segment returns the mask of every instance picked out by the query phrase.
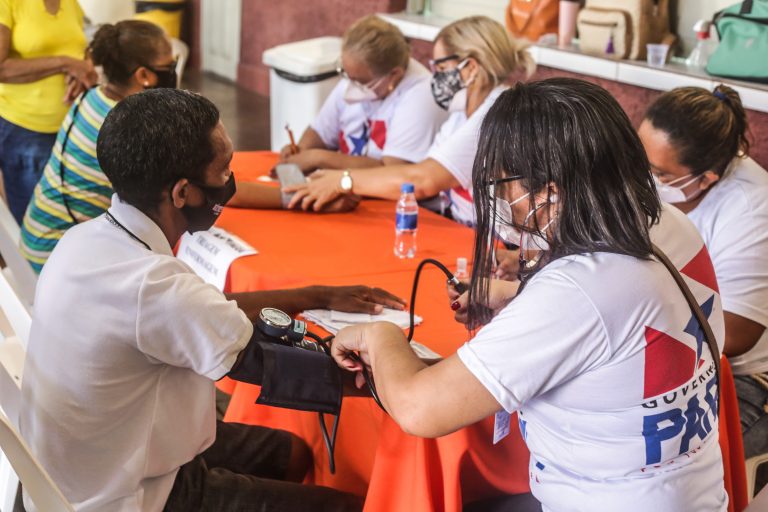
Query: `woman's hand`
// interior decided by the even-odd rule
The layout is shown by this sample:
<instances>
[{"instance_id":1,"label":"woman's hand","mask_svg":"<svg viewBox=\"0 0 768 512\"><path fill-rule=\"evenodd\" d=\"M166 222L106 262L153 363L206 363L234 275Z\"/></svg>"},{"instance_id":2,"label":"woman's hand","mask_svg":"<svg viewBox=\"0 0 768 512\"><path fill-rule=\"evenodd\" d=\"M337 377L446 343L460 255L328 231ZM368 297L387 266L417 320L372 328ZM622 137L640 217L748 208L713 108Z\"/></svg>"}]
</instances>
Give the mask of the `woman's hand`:
<instances>
[{"instance_id":1,"label":"woman's hand","mask_svg":"<svg viewBox=\"0 0 768 512\"><path fill-rule=\"evenodd\" d=\"M495 252L495 259L494 276L498 279L513 281L518 279L520 249L512 250L498 248Z\"/></svg>"},{"instance_id":2,"label":"woman's hand","mask_svg":"<svg viewBox=\"0 0 768 512\"><path fill-rule=\"evenodd\" d=\"M345 194L340 185L343 171L321 170L310 175L308 182L304 184L285 188L285 192L295 192L288 206L288 210L298 207L306 211L311 209L316 212L320 211L328 204Z\"/></svg>"},{"instance_id":3,"label":"woman's hand","mask_svg":"<svg viewBox=\"0 0 768 512\"><path fill-rule=\"evenodd\" d=\"M281 150L281 163L291 163L297 165L304 174L309 174L322 166L325 152L329 151L322 149L304 149L292 154L289 154L283 157L283 151L286 149Z\"/></svg>"},{"instance_id":4,"label":"woman's hand","mask_svg":"<svg viewBox=\"0 0 768 512\"><path fill-rule=\"evenodd\" d=\"M299 153L301 149L297 146L294 146L290 144L287 144L281 148L280 153L280 163L286 163L287 159L291 156Z\"/></svg>"},{"instance_id":5,"label":"woman's hand","mask_svg":"<svg viewBox=\"0 0 768 512\"><path fill-rule=\"evenodd\" d=\"M519 281L511 281L492 279L489 282L489 289L488 300L481 305L490 308L494 315L506 306L516 295L520 285ZM448 296L451 303L451 308L454 312L455 321L466 325L469 321L468 314L469 310L468 303L468 291L460 295L452 286L448 286Z\"/></svg>"},{"instance_id":6,"label":"woman's hand","mask_svg":"<svg viewBox=\"0 0 768 512\"><path fill-rule=\"evenodd\" d=\"M374 322L372 323L354 325L341 329L337 334L331 344L331 355L340 367L349 371L358 372L355 378L355 384L359 389L366 383L361 373L363 366L370 372L372 363L371 350L376 341L382 339L392 340L400 339L407 344L407 339L399 327L389 322Z\"/></svg>"},{"instance_id":7,"label":"woman's hand","mask_svg":"<svg viewBox=\"0 0 768 512\"><path fill-rule=\"evenodd\" d=\"M82 84L86 88L90 88L97 84L98 80L98 76L94 69L92 62L87 59L79 59L67 58L64 65L64 70L67 75Z\"/></svg>"}]
</instances>

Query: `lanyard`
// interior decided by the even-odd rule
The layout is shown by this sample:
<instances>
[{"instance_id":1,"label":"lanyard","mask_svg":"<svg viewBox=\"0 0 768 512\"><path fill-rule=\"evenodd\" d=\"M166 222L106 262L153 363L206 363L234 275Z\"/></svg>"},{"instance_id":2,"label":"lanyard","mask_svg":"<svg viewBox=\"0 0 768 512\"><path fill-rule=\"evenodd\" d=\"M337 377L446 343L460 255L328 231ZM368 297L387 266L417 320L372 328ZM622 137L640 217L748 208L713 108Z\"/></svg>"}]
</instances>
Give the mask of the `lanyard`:
<instances>
[{"instance_id":1,"label":"lanyard","mask_svg":"<svg viewBox=\"0 0 768 512\"><path fill-rule=\"evenodd\" d=\"M109 211L105 211L105 215L108 221L114 226L122 230L126 233L133 239L137 241L144 246L147 250L152 251L149 245L137 236L118 221L117 221Z\"/></svg>"}]
</instances>

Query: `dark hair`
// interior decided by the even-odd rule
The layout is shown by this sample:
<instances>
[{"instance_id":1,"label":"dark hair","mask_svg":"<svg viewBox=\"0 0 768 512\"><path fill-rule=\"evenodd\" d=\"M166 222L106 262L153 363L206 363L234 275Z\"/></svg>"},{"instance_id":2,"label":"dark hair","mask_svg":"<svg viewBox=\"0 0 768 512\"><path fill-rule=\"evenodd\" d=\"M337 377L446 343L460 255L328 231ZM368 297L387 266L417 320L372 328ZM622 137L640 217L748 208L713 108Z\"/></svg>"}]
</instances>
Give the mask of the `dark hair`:
<instances>
[{"instance_id":1,"label":"dark hair","mask_svg":"<svg viewBox=\"0 0 768 512\"><path fill-rule=\"evenodd\" d=\"M114 24L105 24L98 29L88 49L90 55L95 65L102 66L104 73L109 81L117 84L124 85L128 82L134 71L140 66L147 66L168 46L163 30L158 26L149 22L138 20L125 20Z\"/></svg>"},{"instance_id":2,"label":"dark hair","mask_svg":"<svg viewBox=\"0 0 768 512\"><path fill-rule=\"evenodd\" d=\"M492 264L489 243L493 227L495 200L490 194L489 184L492 180L519 175L522 187L531 192L528 202L531 210L536 207L533 194L553 183L558 189L558 215L547 232L550 250L532 269L520 269L522 277L529 277L549 262L568 255L595 252L612 252L647 259L652 251L649 229L660 217L661 208L643 146L625 113L608 92L596 85L580 80L565 78L554 78L532 83L520 83L500 95L483 120L473 171L473 194L477 220L470 302L470 320L475 325L489 321L489 312L475 305L484 303L488 295L488 278ZM535 214L530 231L540 232Z\"/></svg>"},{"instance_id":3,"label":"dark hair","mask_svg":"<svg viewBox=\"0 0 768 512\"><path fill-rule=\"evenodd\" d=\"M701 87L684 87L673 89L659 96L647 111L645 117L655 128L665 132L676 149L679 161L691 170L695 176L711 170L721 177L736 156L748 154L749 148L747 117L738 93L730 87L720 84L711 92Z\"/></svg>"},{"instance_id":4,"label":"dark hair","mask_svg":"<svg viewBox=\"0 0 768 512\"><path fill-rule=\"evenodd\" d=\"M114 190L122 200L145 212L154 212L162 197L163 189L185 177L191 181L204 182L206 169L216 157L211 135L219 120L219 111L212 102L200 95L188 91L165 88L149 90L129 96L118 103L107 116L99 132L97 142L97 158L101 168L112 184Z\"/></svg>"}]
</instances>

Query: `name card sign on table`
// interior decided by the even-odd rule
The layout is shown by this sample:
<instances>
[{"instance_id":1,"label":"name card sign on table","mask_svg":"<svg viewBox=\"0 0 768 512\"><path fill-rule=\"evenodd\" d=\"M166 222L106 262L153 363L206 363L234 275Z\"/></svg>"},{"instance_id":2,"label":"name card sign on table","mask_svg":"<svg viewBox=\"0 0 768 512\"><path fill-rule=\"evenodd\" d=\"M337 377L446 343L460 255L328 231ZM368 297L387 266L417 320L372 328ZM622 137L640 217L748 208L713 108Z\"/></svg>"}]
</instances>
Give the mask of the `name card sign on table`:
<instances>
[{"instance_id":1,"label":"name card sign on table","mask_svg":"<svg viewBox=\"0 0 768 512\"><path fill-rule=\"evenodd\" d=\"M200 231L193 234L186 233L182 236L177 253L177 257L190 266L195 273L207 282L215 286L220 290L224 289L229 268L233 261L240 257L257 254L258 251L238 237L218 227L213 227L206 231Z\"/></svg>"}]
</instances>

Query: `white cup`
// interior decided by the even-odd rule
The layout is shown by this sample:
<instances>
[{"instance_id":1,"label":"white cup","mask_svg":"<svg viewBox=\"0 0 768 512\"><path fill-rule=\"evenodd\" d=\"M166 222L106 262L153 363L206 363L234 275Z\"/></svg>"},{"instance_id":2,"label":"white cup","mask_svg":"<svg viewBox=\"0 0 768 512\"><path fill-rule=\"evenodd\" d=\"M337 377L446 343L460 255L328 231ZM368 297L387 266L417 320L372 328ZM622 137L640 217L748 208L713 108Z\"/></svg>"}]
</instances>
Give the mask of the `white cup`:
<instances>
[{"instance_id":1,"label":"white cup","mask_svg":"<svg viewBox=\"0 0 768 512\"><path fill-rule=\"evenodd\" d=\"M647 44L647 61L648 65L656 67L663 67L666 61L668 50L669 52L669 44Z\"/></svg>"}]
</instances>

